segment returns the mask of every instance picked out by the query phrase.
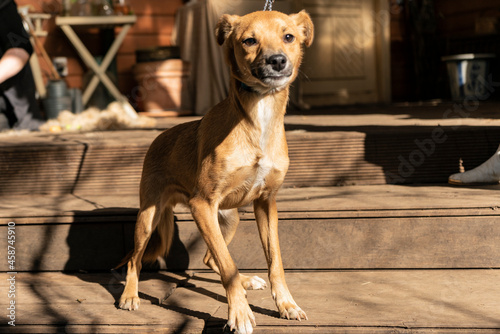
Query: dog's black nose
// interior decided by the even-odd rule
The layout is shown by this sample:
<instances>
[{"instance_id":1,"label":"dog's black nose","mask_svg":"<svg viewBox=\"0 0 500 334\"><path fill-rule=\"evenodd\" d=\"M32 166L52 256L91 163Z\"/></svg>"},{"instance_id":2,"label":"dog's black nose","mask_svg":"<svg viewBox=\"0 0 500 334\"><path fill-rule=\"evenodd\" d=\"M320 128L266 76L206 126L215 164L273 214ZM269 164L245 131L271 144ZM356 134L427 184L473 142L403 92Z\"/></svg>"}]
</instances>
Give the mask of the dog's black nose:
<instances>
[{"instance_id":1,"label":"dog's black nose","mask_svg":"<svg viewBox=\"0 0 500 334\"><path fill-rule=\"evenodd\" d=\"M286 65L287 61L287 59L285 55L281 54L276 54L278 55L273 55L268 58L267 60L267 64L271 65L272 69L278 72L284 69Z\"/></svg>"}]
</instances>

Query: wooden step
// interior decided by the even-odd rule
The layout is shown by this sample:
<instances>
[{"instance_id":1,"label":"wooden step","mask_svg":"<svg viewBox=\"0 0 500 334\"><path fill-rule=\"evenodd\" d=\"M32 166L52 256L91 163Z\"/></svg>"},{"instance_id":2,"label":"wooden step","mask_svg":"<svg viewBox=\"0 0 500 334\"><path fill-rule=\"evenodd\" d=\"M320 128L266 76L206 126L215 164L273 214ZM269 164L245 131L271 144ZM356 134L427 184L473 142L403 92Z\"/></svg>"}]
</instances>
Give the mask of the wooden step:
<instances>
[{"instance_id":1,"label":"wooden step","mask_svg":"<svg viewBox=\"0 0 500 334\"><path fill-rule=\"evenodd\" d=\"M280 241L284 264L287 269L302 270L319 269L405 269L500 268L500 226L498 222L500 215L498 197L500 185L465 188L442 185L419 186L381 185L319 188L290 188L281 190L278 197L280 224ZM74 195L45 197L39 196L9 196L0 200L0 235L6 235L9 221L16 224L16 265L18 271L49 271L108 270L118 264L123 256L132 248L133 232L138 206L137 195ZM176 209L176 233L173 246L165 264L170 270L205 269L202 260L206 247L189 212L182 206ZM241 209L241 223L230 247L231 254L240 268L250 270L266 269L266 265L251 207ZM7 238L0 238L0 249L7 249ZM7 262L0 262L0 270L9 271Z\"/></svg>"},{"instance_id":2,"label":"wooden step","mask_svg":"<svg viewBox=\"0 0 500 334\"><path fill-rule=\"evenodd\" d=\"M440 183L446 182L449 175L458 172L461 160L465 169L474 168L490 157L496 150L500 141L500 132L497 127L482 126L478 127L399 127L383 126L347 129L329 126L312 128L308 125L290 124L287 133L289 147L290 165L283 187L306 187L317 186ZM100 194L137 193L144 156L151 142L161 132L157 130L139 130L135 131L116 131L75 134L54 135L32 134L21 137L3 137L0 141L0 196L9 196L17 194L45 194L58 195L72 193Z\"/></svg>"},{"instance_id":3,"label":"wooden step","mask_svg":"<svg viewBox=\"0 0 500 334\"><path fill-rule=\"evenodd\" d=\"M394 333L411 334L436 333L440 334L463 333L498 333L500 328L500 310L498 298L500 294L500 271L496 269L483 270L401 270L351 271L295 271L286 273L287 282L296 302L307 314L309 319L301 322L280 319L269 290L248 291L248 300L256 319L255 333L333 333L362 334L366 333L385 334ZM0 300L0 307L4 310L0 318L0 333L155 333L221 333L227 318L226 296L217 274L202 272L175 273L164 272L143 274L139 283L140 309L132 312L117 309L115 304L123 290L123 275L119 273L99 274L70 274L54 273L34 273L0 274L0 285L2 292L11 289L11 282L15 282L13 299L4 295ZM11 300L15 301L15 327L9 326L6 310ZM267 280L265 272L250 272L257 275Z\"/></svg>"}]
</instances>

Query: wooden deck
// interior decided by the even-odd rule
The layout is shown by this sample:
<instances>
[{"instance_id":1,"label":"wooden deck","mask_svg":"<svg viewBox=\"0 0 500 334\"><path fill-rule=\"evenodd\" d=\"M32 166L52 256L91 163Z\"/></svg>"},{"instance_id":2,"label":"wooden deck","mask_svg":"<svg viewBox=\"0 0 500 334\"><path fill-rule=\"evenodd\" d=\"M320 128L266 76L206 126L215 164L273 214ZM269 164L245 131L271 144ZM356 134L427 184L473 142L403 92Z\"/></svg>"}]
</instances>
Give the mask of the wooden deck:
<instances>
[{"instance_id":1,"label":"wooden deck","mask_svg":"<svg viewBox=\"0 0 500 334\"><path fill-rule=\"evenodd\" d=\"M468 188L459 188L447 185L408 186L396 185L291 188L280 190L278 201L281 246L285 268L293 270L334 269L438 269L473 268L500 268L500 234L499 185ZM138 195L77 195L60 196L15 196L3 198L0 204L0 235L6 235L9 221L15 221L17 240L16 268L20 271L106 271L114 267L132 247L133 232L138 206ZM185 208L179 207L176 211L176 232L173 248L166 264L170 270L202 270L206 268L202 261L206 247L191 216ZM248 270L261 270L266 268L251 207L241 208L241 223L229 249L239 267ZM0 238L0 249L7 248L7 238ZM0 271L8 271L8 264L4 260L0 265ZM304 249L308 250L304 257Z\"/></svg>"},{"instance_id":2,"label":"wooden deck","mask_svg":"<svg viewBox=\"0 0 500 334\"><path fill-rule=\"evenodd\" d=\"M280 220L280 238L288 282L296 300L308 313L309 320L301 322L279 319L269 291L248 291L248 298L257 319L257 333L500 333L500 248L500 232L498 202L499 185L468 188L459 188L446 185L412 186L382 185L344 187L283 189L279 198ZM185 267L185 271L143 273L139 289L143 305L137 313L116 309L116 301L123 289L124 273L102 270L111 267L130 249L132 229L137 208L137 196L71 196L56 197L22 196L1 202L0 234L7 235L7 221L15 221L18 238L16 242L16 328L9 327L5 314L0 315L0 332L19 333L221 333L227 313L224 291L216 275L206 271L201 262L205 248L188 213L181 206L177 211L178 239L167 261L169 268ZM242 223L230 248L239 268L266 278L264 259L250 207L241 211ZM7 292L10 274L1 274L2 291ZM5 295L0 300L0 308L7 309L9 300ZM0 248L7 248L6 238L1 238ZM87 272L99 268L100 273ZM31 274L23 270L37 270Z\"/></svg>"},{"instance_id":3,"label":"wooden deck","mask_svg":"<svg viewBox=\"0 0 500 334\"><path fill-rule=\"evenodd\" d=\"M280 319L268 290L248 291L248 299L256 318L257 326L254 333L441 333L498 333L500 326L500 309L499 305L500 287L500 270L397 270L393 271L312 271L287 273L287 281L296 301L307 312L309 320L300 322ZM224 291L215 274L201 272L181 274L161 272L142 275L139 287L142 305L138 311L131 312L117 309L115 303L123 288L121 274L79 274L45 273L35 274L23 273L16 275L16 327L8 327L5 320L6 297L1 298L0 306L3 310L0 332L9 333L221 333L227 314L227 305ZM3 291L7 290L7 275L0 274L0 283ZM262 272L255 272L263 278L267 275Z\"/></svg>"},{"instance_id":4,"label":"wooden deck","mask_svg":"<svg viewBox=\"0 0 500 334\"><path fill-rule=\"evenodd\" d=\"M446 183L449 175L459 171L460 161L467 170L473 168L489 158L496 150L500 141L500 103L487 103L473 111L459 110L462 114L454 110L459 107L449 104L432 107L377 107L339 108L327 111L312 111L306 115L290 115L285 118L289 146L290 166L283 187L302 187L319 186ZM21 136L0 136L0 196L10 196L18 194L44 194L59 195L69 193L137 193L142 167L142 160L152 140L164 129L194 117L162 120L156 129L66 134L49 134L37 133Z\"/></svg>"},{"instance_id":5,"label":"wooden deck","mask_svg":"<svg viewBox=\"0 0 500 334\"><path fill-rule=\"evenodd\" d=\"M500 104L488 103L460 118L451 104L434 107L342 108L305 115L288 115L286 122L292 164L283 189L279 193L280 242L288 283L297 302L307 313L310 320L301 322L279 319L268 289L248 292L248 298L257 320L256 333L418 333L500 333L500 185L456 187L445 183L449 174L458 171L460 159L466 169L472 168L491 156L500 142ZM144 272L139 287L142 306L136 313L116 309L116 301L123 289L124 273L110 271L130 249L138 205L137 189L143 157L148 146L161 129L190 118L162 120L156 129L52 135L38 133L19 136L0 135L0 249L6 250L9 223L14 221L16 234L14 267L4 258L0 266L0 333L221 333L227 314L227 306L223 289L216 275L207 271L201 260L206 248L188 211L180 205L176 210L174 245L164 265L168 270ZM251 207L240 209L241 224L229 249L239 268L266 278L266 266ZM16 327L8 326L10 280L15 275Z\"/></svg>"}]
</instances>

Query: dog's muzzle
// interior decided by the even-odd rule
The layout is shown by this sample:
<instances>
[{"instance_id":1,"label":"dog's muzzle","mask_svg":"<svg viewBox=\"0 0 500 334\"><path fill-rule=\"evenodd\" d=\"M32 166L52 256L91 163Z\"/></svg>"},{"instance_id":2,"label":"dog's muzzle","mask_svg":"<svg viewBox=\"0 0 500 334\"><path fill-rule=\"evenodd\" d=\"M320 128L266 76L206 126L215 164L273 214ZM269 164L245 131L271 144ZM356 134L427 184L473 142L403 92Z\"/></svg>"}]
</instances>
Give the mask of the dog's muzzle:
<instances>
[{"instance_id":1,"label":"dog's muzzle","mask_svg":"<svg viewBox=\"0 0 500 334\"><path fill-rule=\"evenodd\" d=\"M293 67L285 54L273 54L273 55L266 57L253 72L253 75L264 83L268 85L276 87L282 85L286 83L293 72Z\"/></svg>"}]
</instances>

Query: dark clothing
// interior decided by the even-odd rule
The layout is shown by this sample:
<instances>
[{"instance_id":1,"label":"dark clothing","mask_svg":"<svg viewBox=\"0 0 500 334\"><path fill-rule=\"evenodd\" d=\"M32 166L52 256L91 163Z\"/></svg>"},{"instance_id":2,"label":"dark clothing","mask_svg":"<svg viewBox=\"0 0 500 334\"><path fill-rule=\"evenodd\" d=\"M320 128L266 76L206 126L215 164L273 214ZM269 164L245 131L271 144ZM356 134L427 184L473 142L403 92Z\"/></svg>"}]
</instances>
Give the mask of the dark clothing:
<instances>
[{"instance_id":1,"label":"dark clothing","mask_svg":"<svg viewBox=\"0 0 500 334\"><path fill-rule=\"evenodd\" d=\"M35 96L36 90L31 69L28 62L19 73L4 82L0 84L0 111L5 114L12 128L36 130L43 123L40 111ZM17 11L17 7L13 0L0 0L0 58L9 48L21 48L25 50L31 55L33 50L28 34L24 28L22 20Z\"/></svg>"},{"instance_id":2,"label":"dark clothing","mask_svg":"<svg viewBox=\"0 0 500 334\"><path fill-rule=\"evenodd\" d=\"M40 125L44 123L38 106L38 102L35 97L36 89L30 67L28 63L19 73L0 85L0 109L8 119L10 128L19 129L37 130Z\"/></svg>"},{"instance_id":3,"label":"dark clothing","mask_svg":"<svg viewBox=\"0 0 500 334\"><path fill-rule=\"evenodd\" d=\"M14 1L12 0L0 0L0 10L4 7L8 5Z\"/></svg>"},{"instance_id":4,"label":"dark clothing","mask_svg":"<svg viewBox=\"0 0 500 334\"><path fill-rule=\"evenodd\" d=\"M17 11L17 6L13 0L0 0L0 57L10 48L21 48L27 51L30 56L32 54L33 50L28 34L25 29L21 18Z\"/></svg>"}]
</instances>

